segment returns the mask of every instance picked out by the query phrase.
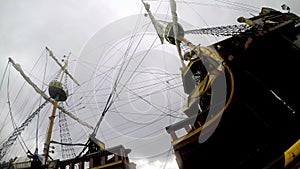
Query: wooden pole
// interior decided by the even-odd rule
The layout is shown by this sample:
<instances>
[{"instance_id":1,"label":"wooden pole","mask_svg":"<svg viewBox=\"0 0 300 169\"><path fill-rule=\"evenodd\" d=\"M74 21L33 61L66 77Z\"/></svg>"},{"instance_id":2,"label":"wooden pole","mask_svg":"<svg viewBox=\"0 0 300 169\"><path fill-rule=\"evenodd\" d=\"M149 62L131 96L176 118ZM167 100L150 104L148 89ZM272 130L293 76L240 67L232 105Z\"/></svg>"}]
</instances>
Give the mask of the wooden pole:
<instances>
[{"instance_id":1,"label":"wooden pole","mask_svg":"<svg viewBox=\"0 0 300 169\"><path fill-rule=\"evenodd\" d=\"M51 116L49 117L50 121L48 130L47 134L47 138L45 144L44 150L45 160L45 168L47 168L46 165L47 167L47 162L49 155L49 149L52 133L54 121L57 107L58 107L58 101L55 100L53 106L53 108Z\"/></svg>"}]
</instances>

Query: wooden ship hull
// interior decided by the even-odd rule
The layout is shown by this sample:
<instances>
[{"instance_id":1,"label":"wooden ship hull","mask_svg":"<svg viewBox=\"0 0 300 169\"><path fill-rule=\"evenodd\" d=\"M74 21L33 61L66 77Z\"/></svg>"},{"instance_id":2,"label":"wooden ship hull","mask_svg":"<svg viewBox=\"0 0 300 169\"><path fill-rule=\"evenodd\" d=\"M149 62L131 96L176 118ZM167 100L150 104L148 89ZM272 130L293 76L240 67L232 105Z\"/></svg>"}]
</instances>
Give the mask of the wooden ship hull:
<instances>
[{"instance_id":1,"label":"wooden ship hull","mask_svg":"<svg viewBox=\"0 0 300 169\"><path fill-rule=\"evenodd\" d=\"M300 131L299 97L298 65L300 61L300 34L299 17L291 13L283 13L267 8L262 8L271 12L247 19L247 23L254 23L261 20L270 20L272 24L258 25L263 27L252 29L207 47L214 49L223 58L224 62L229 68L231 74L226 73L227 89L228 96L232 92L231 101L224 111L207 118L207 113L198 111L202 89L201 82L197 87L189 84L193 79L194 72L202 66L199 59L191 59L182 74L185 91L189 96L187 106L184 112L189 118L165 128L173 139L172 143L179 169L202 168L214 168L251 169L258 168L271 169L278 168L296 168L300 166ZM180 130L186 131L182 137L175 133ZM208 140L201 142L201 138L207 135ZM205 122L206 118L211 119Z\"/></svg>"},{"instance_id":2,"label":"wooden ship hull","mask_svg":"<svg viewBox=\"0 0 300 169\"><path fill-rule=\"evenodd\" d=\"M70 169L74 168L76 166L80 169L88 168L93 169L135 169L136 165L133 163L129 161L128 154L130 151L129 149L125 149L122 145L118 145L120 146L113 147L106 150L100 153L96 152L87 154L80 157L79 158L71 159L63 161L57 161L55 165L56 167L57 168L64 169L68 167ZM88 163L88 167L85 166L85 163Z\"/></svg>"}]
</instances>

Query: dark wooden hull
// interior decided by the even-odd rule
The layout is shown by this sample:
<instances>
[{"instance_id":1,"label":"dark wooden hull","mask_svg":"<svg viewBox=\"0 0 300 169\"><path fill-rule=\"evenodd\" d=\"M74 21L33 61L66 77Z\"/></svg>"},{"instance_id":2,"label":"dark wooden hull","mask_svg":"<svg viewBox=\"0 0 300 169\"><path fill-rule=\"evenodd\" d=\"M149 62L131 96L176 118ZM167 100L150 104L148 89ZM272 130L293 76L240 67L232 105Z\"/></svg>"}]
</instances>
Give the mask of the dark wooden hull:
<instances>
[{"instance_id":1,"label":"dark wooden hull","mask_svg":"<svg viewBox=\"0 0 300 169\"><path fill-rule=\"evenodd\" d=\"M218 168L242 169L275 168L293 168L300 161L299 157L289 157L284 153L300 139L300 116L299 109L300 101L299 97L300 89L299 77L300 49L299 41L300 35L299 27L295 27L295 22L284 21L281 26L273 29L269 29L261 33L245 34L238 35L215 44L210 47L214 47L230 68L234 78L234 93L232 101L220 118L220 122L213 122L204 130L198 127L189 120L167 127L167 131L172 134L173 130L177 130L181 127L192 126L185 136L177 139L173 132L173 146L178 164L181 169L201 168L205 169ZM209 139L202 143L198 143L200 132L209 132L213 130L217 127Z\"/></svg>"}]
</instances>

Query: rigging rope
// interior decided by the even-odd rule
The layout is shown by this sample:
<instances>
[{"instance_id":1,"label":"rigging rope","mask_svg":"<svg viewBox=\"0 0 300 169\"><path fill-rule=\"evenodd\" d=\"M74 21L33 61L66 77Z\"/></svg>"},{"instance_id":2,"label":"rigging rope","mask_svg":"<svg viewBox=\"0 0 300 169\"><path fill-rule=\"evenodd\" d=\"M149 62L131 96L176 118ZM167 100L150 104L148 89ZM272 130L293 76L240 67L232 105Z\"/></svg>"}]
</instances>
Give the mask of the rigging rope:
<instances>
[{"instance_id":1,"label":"rigging rope","mask_svg":"<svg viewBox=\"0 0 300 169\"><path fill-rule=\"evenodd\" d=\"M112 105L114 101L113 99L116 92L116 90L117 86L124 74L126 69L127 69L129 64L132 59L132 56L127 63L123 71L122 69L124 66L126 61L126 57L127 57L131 48L133 44L133 40L136 35L136 31L138 27L138 22L135 26L134 31L131 37L127 48L124 55L123 56L123 61L117 75L114 85L108 98L106 104L99 120L97 123L93 132L93 133L95 136L97 132L101 123L103 120L105 115L109 109ZM123 88L122 88L118 94L115 96L118 97L118 95L119 95ZM136 52L137 48L138 47L136 47L133 52L134 53ZM142 38L141 38L137 46L139 45ZM129 81L128 79L127 83ZM140 20L140 17L139 18ZM143 35L144 37L144 34ZM133 57L133 54L132 55Z\"/></svg>"},{"instance_id":2,"label":"rigging rope","mask_svg":"<svg viewBox=\"0 0 300 169\"><path fill-rule=\"evenodd\" d=\"M15 103L20 94L22 89L24 88L25 84L25 83L24 81L21 88L15 97L14 101L12 102L11 106ZM42 53L39 58L35 63L32 69L31 70L30 75L38 63L42 56ZM4 120L5 121L6 121L9 115L9 112L8 112ZM26 102L24 102L23 105L20 106L21 108L26 105ZM7 67L10 62L8 61ZM22 109L21 109L18 111L22 111ZM4 126L0 129L2 130ZM1 144L5 141L6 140L4 140ZM28 100L30 99L26 99L24 100ZM3 77L4 79L4 76ZM29 113L28 114L29 116Z\"/></svg>"},{"instance_id":3,"label":"rigging rope","mask_svg":"<svg viewBox=\"0 0 300 169\"><path fill-rule=\"evenodd\" d=\"M0 162L5 155L7 151L14 143L18 137L25 128L25 127L29 125L29 124L32 120L41 110L48 102L49 101L46 101L41 105L28 117L27 118L21 125L22 126L17 127L13 119L10 102L9 95L9 89L7 89L8 101L9 106L9 110L12 120L14 126L14 130L12 134L8 137L7 141L5 141L2 145L0 149ZM24 148L21 143L21 145L23 150L26 152ZM9 86L9 78L8 80L8 88ZM24 141L22 138L23 143L26 145L24 142ZM27 146L26 149L27 147L27 151L28 150Z\"/></svg>"},{"instance_id":4,"label":"rigging rope","mask_svg":"<svg viewBox=\"0 0 300 169\"><path fill-rule=\"evenodd\" d=\"M11 119L14 130L16 130L17 126L15 122L12 114L11 104L10 102L9 91L10 79L9 81L10 75L10 68L8 74L7 89L7 100L9 111L9 112ZM18 139L20 143L21 147L25 153L26 155L26 151L23 145L22 144L21 140L20 142L20 138L17 137L15 138L19 138ZM22 140L24 145L25 145L26 149L28 150L28 149L22 138L21 139Z\"/></svg>"},{"instance_id":5,"label":"rigging rope","mask_svg":"<svg viewBox=\"0 0 300 169\"><path fill-rule=\"evenodd\" d=\"M4 80L4 78L6 74L8 68L9 62L8 62L5 69L2 79L0 85L0 93L2 88L2 87ZM1 133L4 127L4 126L5 125L1 126L0 130L0 134ZM5 121L7 119L8 115L8 113L4 120Z\"/></svg>"},{"instance_id":6,"label":"rigging rope","mask_svg":"<svg viewBox=\"0 0 300 169\"><path fill-rule=\"evenodd\" d=\"M98 126L99 126L98 124L100 124L100 123L103 119L105 114L108 110L114 101L113 99L112 102L110 104L106 103L107 110L106 108L103 112L103 113L97 125ZM135 93L133 94L137 96L137 98L138 98L142 99L144 101L162 112L158 107L156 107L147 100L144 99L140 96L139 96ZM122 84L122 88L121 89L116 96L117 98L118 96L125 87L126 89L126 85L130 79L130 77L123 86ZM155 41L154 41L150 48L144 56L140 62L141 63L148 54L151 49L153 46ZM176 116L175 116L171 114L163 112L165 114L168 116L174 117L177 118L181 118ZM137 67L138 68L137 66L133 72L134 74L136 71ZM114 84L119 83L118 80L118 78L115 82L116 83ZM112 96L110 94L109 99L110 101ZM131 90L130 90L127 88L130 92L134 92ZM134 51L135 52L137 48L137 46ZM120 72L123 69L119 69ZM121 77L124 73L124 70L122 74ZM140 42L142 39L141 37ZM128 47L127 52L129 49ZM145 34L144 32L143 36ZM98 128L97 126L97 130L98 130ZM127 66L129 63L128 61L128 63ZM127 67L126 65L126 67L125 70ZM140 65L139 63L138 65Z\"/></svg>"},{"instance_id":7,"label":"rigging rope","mask_svg":"<svg viewBox=\"0 0 300 169\"><path fill-rule=\"evenodd\" d=\"M37 119L36 123L37 121L36 126L37 124L36 131L36 147L35 154L38 154L38 143L39 127L39 114L37 114ZM48 58L46 54L46 58L44 71L42 83L42 90L44 90L44 87L46 75L48 64ZM39 102L40 106L41 106L42 97L40 100L40 104Z\"/></svg>"},{"instance_id":8,"label":"rigging rope","mask_svg":"<svg viewBox=\"0 0 300 169\"><path fill-rule=\"evenodd\" d=\"M8 62L5 69L2 79L0 85L0 92L4 81L4 78L8 68L9 62Z\"/></svg>"},{"instance_id":9,"label":"rigging rope","mask_svg":"<svg viewBox=\"0 0 300 169\"><path fill-rule=\"evenodd\" d=\"M138 67L136 67L133 71L131 75L131 77L128 78L124 85L116 95L115 94L117 85L121 82L120 81L121 77L123 77L124 73L133 57L132 57L131 57L128 62L125 68L124 69L120 68L118 74L111 92L106 103L105 107L97 124L93 133L94 134L96 133L99 128L101 122L104 118L105 115L114 102L115 100L113 99L118 98L119 95L125 87L127 83L128 83L133 74L134 73L135 73ZM124 55L124 57L127 56L133 43L133 38L137 35L133 34L130 39L129 46L128 46ZM153 46L157 38L156 38L151 45L150 48L140 61L138 65L143 61L148 54L150 50ZM145 32L144 32L133 52L132 56L133 56L136 51L137 51L138 47L142 40L145 34ZM86 147L85 147L78 156L79 156L84 152ZM125 64L125 60L126 62L125 58L124 61L121 65L122 68ZM150 25L149 23L148 28ZM121 72L122 71L124 72Z\"/></svg>"},{"instance_id":10,"label":"rigging rope","mask_svg":"<svg viewBox=\"0 0 300 169\"><path fill-rule=\"evenodd\" d=\"M229 6L230 7L243 10L244 11L254 12L259 13L259 10L258 12L257 7L247 4L239 2L230 1L226 0L227 1L223 0L214 0L220 3L228 4Z\"/></svg>"}]
</instances>

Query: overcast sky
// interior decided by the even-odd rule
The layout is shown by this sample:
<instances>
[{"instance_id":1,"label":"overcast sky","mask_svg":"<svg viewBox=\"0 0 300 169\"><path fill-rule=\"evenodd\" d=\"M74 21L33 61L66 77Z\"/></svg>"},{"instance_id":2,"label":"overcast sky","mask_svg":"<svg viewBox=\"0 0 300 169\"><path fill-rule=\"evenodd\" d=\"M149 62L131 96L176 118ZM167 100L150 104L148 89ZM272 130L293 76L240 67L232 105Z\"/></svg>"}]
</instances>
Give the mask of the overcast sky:
<instances>
[{"instance_id":1,"label":"overcast sky","mask_svg":"<svg viewBox=\"0 0 300 169\"><path fill-rule=\"evenodd\" d=\"M44 54L44 50L47 45L59 59L71 52L70 69L76 79L80 82L87 82L80 87L74 87L69 91L74 92L69 103L72 108L71 104L79 103L86 104L83 106L73 107L74 112L78 117L94 126L98 122L99 115L103 108L119 71L118 67L123 63L130 63L119 82L116 90L121 92L116 96L116 100L97 134L97 138L105 142L107 147L123 144L127 148L133 149L129 158L138 164L138 169L159 168L178 169L171 147L171 138L165 131L165 127L178 121L184 117L180 111L184 104L185 96L182 91L179 67L180 63L173 47L167 44L160 44L148 18L143 15L145 11L140 0L79 0L75 1L67 0L63 1L29 0L1 0L0 5L0 76L2 80L7 61L10 56L28 72L31 72L32 77L37 84L46 61L50 63L48 67L49 79L55 75L49 71L59 69L49 60L42 58L33 71L34 63ZM214 0L187 0L178 2L178 16L185 29L194 29L203 27L218 26L236 24L236 18L240 16L250 17L252 14L256 15L262 6L271 7L281 11L280 5L286 4L291 7L291 11L300 15L300 2L296 0L236 0L232 1ZM4 84L0 90L0 132L0 144L11 131L12 125L9 117L7 118L8 111L6 87L8 77L4 77ZM150 2L152 12L160 19L170 21L170 12L169 5L167 0L160 1L152 0ZM17 124L21 124L27 114L18 116L18 111L23 110L33 111L37 106L35 97L28 97L26 104L36 105L30 107L20 106L26 102L20 100L14 101L14 117ZM93 131L79 125L72 125L72 133L74 142L85 142L87 135ZM11 90L16 92L11 94L11 101L16 97L24 82L13 68L11 70ZM206 35L205 37L191 37L197 43L204 45L212 43L217 39ZM24 86L30 92L22 92L21 96L31 96L35 92L28 86ZM40 119L47 116L51 109L49 105ZM47 119L43 125L40 121L41 130L47 128ZM25 141L33 137L28 135L24 135ZM57 127L56 133L53 137L60 135ZM44 134L39 141L42 146ZM34 139L29 148L34 148ZM30 125L32 131L37 125ZM69 124L77 123L70 119ZM133 42L131 49L129 42ZM138 50L133 47L139 45ZM133 59L128 59L131 54Z\"/></svg>"}]
</instances>

